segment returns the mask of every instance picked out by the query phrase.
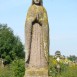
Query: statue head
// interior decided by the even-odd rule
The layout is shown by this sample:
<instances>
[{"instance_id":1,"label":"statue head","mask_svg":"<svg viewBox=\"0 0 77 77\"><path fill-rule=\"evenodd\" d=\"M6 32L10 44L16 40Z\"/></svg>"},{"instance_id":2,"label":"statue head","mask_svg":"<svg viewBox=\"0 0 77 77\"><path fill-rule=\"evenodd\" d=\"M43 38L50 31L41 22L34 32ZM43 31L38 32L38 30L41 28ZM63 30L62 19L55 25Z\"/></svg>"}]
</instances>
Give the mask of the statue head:
<instances>
[{"instance_id":1,"label":"statue head","mask_svg":"<svg viewBox=\"0 0 77 77\"><path fill-rule=\"evenodd\" d=\"M43 5L42 0L32 0L32 6L34 4L39 5Z\"/></svg>"}]
</instances>

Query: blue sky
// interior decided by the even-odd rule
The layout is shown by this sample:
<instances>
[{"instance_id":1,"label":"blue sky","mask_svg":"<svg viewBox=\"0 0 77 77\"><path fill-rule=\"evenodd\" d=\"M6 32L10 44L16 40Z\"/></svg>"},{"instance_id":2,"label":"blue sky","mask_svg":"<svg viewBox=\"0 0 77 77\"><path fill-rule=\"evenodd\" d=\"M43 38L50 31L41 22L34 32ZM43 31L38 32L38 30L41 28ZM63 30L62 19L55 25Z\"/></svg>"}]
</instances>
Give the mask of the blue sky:
<instances>
[{"instance_id":1,"label":"blue sky","mask_svg":"<svg viewBox=\"0 0 77 77\"><path fill-rule=\"evenodd\" d=\"M62 54L63 55L67 55L65 56L72 55L77 55L77 0L43 0L44 7L46 8L48 14L48 18L50 30L50 54L52 54L52 55L56 52L54 51L60 50ZM31 1L33 0L0 0L0 23L7 23L9 27L11 27L13 30L15 35L18 35L23 43L23 45L25 40L24 37L24 26L26 18L26 16L28 9L31 4Z\"/></svg>"}]
</instances>

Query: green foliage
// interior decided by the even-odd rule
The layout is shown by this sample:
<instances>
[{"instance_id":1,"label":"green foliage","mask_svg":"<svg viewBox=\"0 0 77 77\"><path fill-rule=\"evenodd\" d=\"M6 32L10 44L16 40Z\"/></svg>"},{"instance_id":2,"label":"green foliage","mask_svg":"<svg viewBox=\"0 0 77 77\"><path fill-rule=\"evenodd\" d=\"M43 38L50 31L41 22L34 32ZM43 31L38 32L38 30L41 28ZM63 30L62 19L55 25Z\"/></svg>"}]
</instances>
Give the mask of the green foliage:
<instances>
[{"instance_id":1,"label":"green foliage","mask_svg":"<svg viewBox=\"0 0 77 77\"><path fill-rule=\"evenodd\" d=\"M24 61L26 60L21 59L17 59L13 61L11 65L11 69L13 72L14 77L23 77L25 74L25 62Z\"/></svg>"},{"instance_id":2,"label":"green foliage","mask_svg":"<svg viewBox=\"0 0 77 77\"><path fill-rule=\"evenodd\" d=\"M1 57L4 61L4 64L7 64L14 60L16 58L24 58L24 50L23 52L24 48L19 38L20 37L15 36L13 33L12 29L6 26L8 25L5 24L0 24L0 59Z\"/></svg>"},{"instance_id":3,"label":"green foliage","mask_svg":"<svg viewBox=\"0 0 77 77\"><path fill-rule=\"evenodd\" d=\"M49 75L53 77L77 77L77 64L72 63L71 65L68 65L64 63L64 59L60 62L58 63L54 57L53 56L49 56ZM59 74L56 67L59 63L61 70L60 68Z\"/></svg>"},{"instance_id":4,"label":"green foliage","mask_svg":"<svg viewBox=\"0 0 77 77\"><path fill-rule=\"evenodd\" d=\"M64 77L77 77L77 66L72 66L70 67L68 66L65 71L61 73L61 76Z\"/></svg>"},{"instance_id":5,"label":"green foliage","mask_svg":"<svg viewBox=\"0 0 77 77\"><path fill-rule=\"evenodd\" d=\"M55 77L57 72L55 68L55 67L57 63L55 59L54 60L53 56L49 56L49 76L54 76Z\"/></svg>"},{"instance_id":6,"label":"green foliage","mask_svg":"<svg viewBox=\"0 0 77 77\"><path fill-rule=\"evenodd\" d=\"M0 67L0 77L23 77L25 72L25 64L24 59L18 59L14 60L10 65L3 67L5 68Z\"/></svg>"}]
</instances>

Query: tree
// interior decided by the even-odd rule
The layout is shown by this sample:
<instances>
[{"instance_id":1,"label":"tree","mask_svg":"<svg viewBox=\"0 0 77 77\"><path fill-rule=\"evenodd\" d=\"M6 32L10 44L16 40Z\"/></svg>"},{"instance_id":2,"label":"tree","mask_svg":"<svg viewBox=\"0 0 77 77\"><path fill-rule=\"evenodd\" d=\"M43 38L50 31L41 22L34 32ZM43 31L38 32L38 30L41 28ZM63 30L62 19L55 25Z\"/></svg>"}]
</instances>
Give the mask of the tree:
<instances>
[{"instance_id":1,"label":"tree","mask_svg":"<svg viewBox=\"0 0 77 77\"><path fill-rule=\"evenodd\" d=\"M19 58L24 58L24 48L19 38L19 37L14 35L12 29L8 27L7 28L7 24L0 24L0 58L2 58L4 62L4 64L7 64L14 60L14 59Z\"/></svg>"},{"instance_id":2,"label":"tree","mask_svg":"<svg viewBox=\"0 0 77 77\"><path fill-rule=\"evenodd\" d=\"M77 59L77 57L74 55L70 55L68 58L69 60L74 61Z\"/></svg>"}]
</instances>

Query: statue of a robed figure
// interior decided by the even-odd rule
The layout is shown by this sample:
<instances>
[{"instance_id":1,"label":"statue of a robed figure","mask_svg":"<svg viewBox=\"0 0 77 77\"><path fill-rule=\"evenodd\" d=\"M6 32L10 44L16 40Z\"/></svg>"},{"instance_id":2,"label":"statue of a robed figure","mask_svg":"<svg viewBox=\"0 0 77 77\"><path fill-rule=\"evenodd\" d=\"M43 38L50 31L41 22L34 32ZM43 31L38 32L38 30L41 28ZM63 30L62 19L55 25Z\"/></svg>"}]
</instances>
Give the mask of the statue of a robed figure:
<instances>
[{"instance_id":1,"label":"statue of a robed figure","mask_svg":"<svg viewBox=\"0 0 77 77\"><path fill-rule=\"evenodd\" d=\"M49 30L48 19L46 11L44 7L43 6L43 1L41 0L32 0L32 4L28 11L25 25L25 29L26 43L26 47L25 45L26 51L26 76L28 77L33 76L37 77L35 76L45 76L47 77L48 75L48 61L49 45Z\"/></svg>"}]
</instances>

